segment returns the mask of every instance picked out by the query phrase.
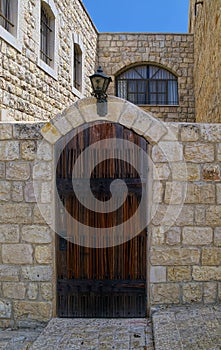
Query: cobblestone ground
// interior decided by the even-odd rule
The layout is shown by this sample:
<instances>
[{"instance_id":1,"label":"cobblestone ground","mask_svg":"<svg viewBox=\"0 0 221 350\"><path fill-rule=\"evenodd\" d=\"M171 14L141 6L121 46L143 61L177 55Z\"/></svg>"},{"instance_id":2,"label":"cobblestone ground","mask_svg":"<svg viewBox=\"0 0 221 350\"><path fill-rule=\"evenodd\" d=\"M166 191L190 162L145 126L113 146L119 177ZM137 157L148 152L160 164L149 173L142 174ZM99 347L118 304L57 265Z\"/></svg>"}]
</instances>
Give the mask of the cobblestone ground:
<instances>
[{"instance_id":1,"label":"cobblestone ground","mask_svg":"<svg viewBox=\"0 0 221 350\"><path fill-rule=\"evenodd\" d=\"M156 312L153 316L153 325L155 345L156 350L221 350L221 306L206 306L204 307L178 307Z\"/></svg>"},{"instance_id":2,"label":"cobblestone ground","mask_svg":"<svg viewBox=\"0 0 221 350\"><path fill-rule=\"evenodd\" d=\"M131 349L154 350L152 335L152 328L150 320L144 319L52 319L43 331L39 328L34 330L0 331L0 349L9 350L68 350L72 349L77 350L90 350L94 349L105 350L113 349L126 350ZM153 323L155 350L221 350L221 305L217 306L208 306L172 307L165 310L159 310L153 314Z\"/></svg>"},{"instance_id":3,"label":"cobblestone ground","mask_svg":"<svg viewBox=\"0 0 221 350\"><path fill-rule=\"evenodd\" d=\"M149 321L146 319L52 319L42 333L30 348L30 350L55 350L59 349L66 350L72 349L77 350L90 350L94 349L105 350L113 349L124 350L132 349L153 350L152 333L152 328Z\"/></svg>"},{"instance_id":4,"label":"cobblestone ground","mask_svg":"<svg viewBox=\"0 0 221 350\"><path fill-rule=\"evenodd\" d=\"M8 330L10 329L4 330L0 330L0 349L3 350L27 350L36 339L42 331L42 328L38 328L36 329L32 329L12 330Z\"/></svg>"}]
</instances>

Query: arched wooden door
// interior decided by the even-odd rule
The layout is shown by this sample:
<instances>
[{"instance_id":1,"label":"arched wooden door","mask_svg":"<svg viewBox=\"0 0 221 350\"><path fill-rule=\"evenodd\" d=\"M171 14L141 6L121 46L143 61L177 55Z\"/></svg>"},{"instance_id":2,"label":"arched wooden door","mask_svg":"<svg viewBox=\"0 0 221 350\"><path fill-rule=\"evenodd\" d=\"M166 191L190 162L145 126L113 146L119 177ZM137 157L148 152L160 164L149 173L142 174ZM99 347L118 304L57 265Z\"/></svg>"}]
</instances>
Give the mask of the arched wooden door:
<instances>
[{"instance_id":1,"label":"arched wooden door","mask_svg":"<svg viewBox=\"0 0 221 350\"><path fill-rule=\"evenodd\" d=\"M56 145L57 159L56 180L58 193L62 204L57 204L56 214L57 224L57 295L57 308L59 317L145 317L147 306L146 277L147 269L147 243L146 228L126 242L126 236L133 227L128 227L127 220L134 215L141 201L141 197L146 195L143 185L146 181L147 166L140 154L131 150L126 143L123 151L125 160L120 159L114 140L120 139L130 141L146 152L147 148L147 141L132 131L118 124L102 122L88 126L74 135L65 137ZM128 193L123 204L116 210L109 213L98 213L97 209L89 210L82 205L74 192L72 185L73 170L77 159L87 147L100 140L105 140L109 138L113 139L111 150L98 147L92 151L89 158L91 162L99 158L99 153L108 156L94 168L90 178L90 185L93 195L100 201L104 203L110 199L110 184L115 179L123 179L127 186ZM95 235L93 248L73 243L72 238L81 233L77 221L97 229L109 228L125 222L120 235L125 236L125 242L112 246L107 242L107 247L99 247L99 234ZM76 171L75 178L81 191L82 197L88 194L84 192L84 180L79 180ZM67 212L76 219L73 224L64 214L63 204ZM89 163L82 160L80 172L84 172ZM140 216L139 221L144 218ZM112 238L107 236L107 240Z\"/></svg>"}]
</instances>

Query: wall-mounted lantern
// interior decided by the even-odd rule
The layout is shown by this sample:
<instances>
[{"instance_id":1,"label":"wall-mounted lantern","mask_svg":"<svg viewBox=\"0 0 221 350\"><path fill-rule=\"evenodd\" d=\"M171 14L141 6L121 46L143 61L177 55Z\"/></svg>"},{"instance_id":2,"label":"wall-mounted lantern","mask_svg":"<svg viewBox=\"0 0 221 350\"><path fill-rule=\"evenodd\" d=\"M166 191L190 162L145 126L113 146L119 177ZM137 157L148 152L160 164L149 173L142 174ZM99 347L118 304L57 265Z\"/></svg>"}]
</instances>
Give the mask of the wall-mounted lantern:
<instances>
[{"instance_id":1,"label":"wall-mounted lantern","mask_svg":"<svg viewBox=\"0 0 221 350\"><path fill-rule=\"evenodd\" d=\"M97 72L89 77L92 85L92 95L96 97L97 101L97 114L101 116L105 116L107 113L107 95L106 93L109 85L112 81L111 77L107 76L103 71L101 67L97 68Z\"/></svg>"}]
</instances>

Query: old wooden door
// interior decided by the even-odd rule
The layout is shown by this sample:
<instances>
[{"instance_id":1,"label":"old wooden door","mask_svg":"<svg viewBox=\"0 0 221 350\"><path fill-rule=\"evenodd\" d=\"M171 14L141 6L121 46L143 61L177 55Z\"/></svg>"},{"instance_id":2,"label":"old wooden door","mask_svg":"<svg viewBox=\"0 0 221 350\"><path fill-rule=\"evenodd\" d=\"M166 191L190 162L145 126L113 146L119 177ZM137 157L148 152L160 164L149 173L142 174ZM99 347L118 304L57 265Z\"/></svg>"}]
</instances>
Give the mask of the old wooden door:
<instances>
[{"instance_id":1,"label":"old wooden door","mask_svg":"<svg viewBox=\"0 0 221 350\"><path fill-rule=\"evenodd\" d=\"M147 247L146 229L125 242L113 246L99 247L99 234L94 239L94 246L90 247L73 243L72 237L78 235L80 230L76 222L98 228L109 228L119 224L119 222L125 222L135 213L141 200L141 196L146 196L143 184L146 180L146 165L143 159L125 146L123 152L127 160L122 160L117 153L119 150L115 149L114 139L121 139L130 141L146 152L147 142L132 131L118 124L101 122L89 126L71 137L64 138L57 146L57 155L58 160L56 174L57 188L60 199L69 214L76 219L74 225L65 215L61 205L57 205L57 257L57 308L59 317L144 317L146 313L147 296L146 287ZM100 201L106 202L110 197L110 185L113 179L123 179L127 185L128 193L124 203L117 210L110 213L98 213L96 209L90 211L82 205L74 192L72 185L73 167L78 156L89 146L100 140L105 140L109 138L113 139L113 155L96 166L91 174L90 186L94 196ZM89 160L93 161L99 157L99 153L108 151L99 147L91 152ZM126 236L129 229L126 222L119 235ZM78 185L81 189L82 197L88 194L84 194L84 180L79 180ZM80 172L84 171L84 167L88 166L87 162L82 161ZM131 164L133 156L136 163L136 168Z\"/></svg>"}]
</instances>

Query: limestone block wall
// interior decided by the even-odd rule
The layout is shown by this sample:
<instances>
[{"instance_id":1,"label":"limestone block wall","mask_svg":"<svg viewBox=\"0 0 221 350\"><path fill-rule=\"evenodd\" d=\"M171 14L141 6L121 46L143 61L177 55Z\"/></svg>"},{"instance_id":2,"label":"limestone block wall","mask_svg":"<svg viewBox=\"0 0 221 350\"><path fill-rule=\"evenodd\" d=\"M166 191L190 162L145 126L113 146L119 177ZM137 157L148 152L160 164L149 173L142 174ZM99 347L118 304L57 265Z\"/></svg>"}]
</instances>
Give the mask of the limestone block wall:
<instances>
[{"instance_id":1,"label":"limestone block wall","mask_svg":"<svg viewBox=\"0 0 221 350\"><path fill-rule=\"evenodd\" d=\"M221 59L220 55L221 39L221 5L219 0L208 1L204 1L202 5L198 5L196 9L196 17L194 9L195 0L190 0L189 27L189 31L194 34L194 73L195 89L196 111L196 120L199 122L206 122L210 123L221 122Z\"/></svg>"},{"instance_id":2,"label":"limestone block wall","mask_svg":"<svg viewBox=\"0 0 221 350\"><path fill-rule=\"evenodd\" d=\"M165 121L182 121L195 122L194 99L194 92L193 69L194 64L193 49L193 35L189 34L170 34L160 33L156 34L150 33L100 33L98 40L98 57L99 63L103 68L106 74L112 76L113 82L110 86L109 92L114 95L116 94L115 77L122 71L127 68L136 64L147 63L154 64L162 66L178 76L179 106L141 106L143 110L152 112L156 116Z\"/></svg>"},{"instance_id":3,"label":"limestone block wall","mask_svg":"<svg viewBox=\"0 0 221 350\"><path fill-rule=\"evenodd\" d=\"M38 66L39 51L40 31L39 25L40 7L41 1L25 0L21 0L23 4L22 10L19 14L22 28L21 48L21 52L10 45L0 38L0 121L14 120L21 121L47 120L53 117L67 106L78 100L79 96L74 93L72 89L72 67L73 63L72 40L72 34L74 33L79 37L84 49L83 72L83 90L80 97L86 96L90 94L90 84L88 76L94 73L96 62L97 40L97 32L80 0L54 1L58 14L56 18L57 28L57 35L56 39L57 45L56 55L57 71L57 78L54 78Z\"/></svg>"},{"instance_id":4,"label":"limestone block wall","mask_svg":"<svg viewBox=\"0 0 221 350\"><path fill-rule=\"evenodd\" d=\"M205 303L216 303L221 301L221 172L220 164L221 158L221 124L169 123L164 123L126 101L113 97L108 97L108 114L101 118L97 113L95 98L90 98L81 100L67 109L50 122L38 123L0 123L0 130L0 305L0 326L29 325L38 322L44 322L56 315L56 295L55 228L55 192L54 187L55 181L54 146L59 139L73 129L86 123L92 123L100 120L116 122L133 130L149 141L148 206L148 275L147 280L148 308L174 304Z\"/></svg>"},{"instance_id":5,"label":"limestone block wall","mask_svg":"<svg viewBox=\"0 0 221 350\"><path fill-rule=\"evenodd\" d=\"M50 224L52 217L52 184L53 172L52 168L53 150L49 144L42 144L42 137L39 131L44 124L10 124L0 123L0 130L0 239L0 327L15 326L15 319L17 325L29 326L33 322L46 322L52 315L54 279L54 233L42 217L36 201L41 201ZM39 188L34 190L34 180ZM41 143L44 148L39 148ZM35 164L35 172L32 171Z\"/></svg>"},{"instance_id":6,"label":"limestone block wall","mask_svg":"<svg viewBox=\"0 0 221 350\"><path fill-rule=\"evenodd\" d=\"M153 202L159 204L151 222L150 265L150 280L151 284L150 301L151 305L168 304L211 303L221 302L221 244L220 240L221 234L221 169L220 165L221 157L221 128L219 124L193 124L181 123L173 125L168 123L167 126L173 135L174 141L167 135L156 145L152 149L152 158L156 168L154 176L158 177L153 186Z\"/></svg>"}]
</instances>

